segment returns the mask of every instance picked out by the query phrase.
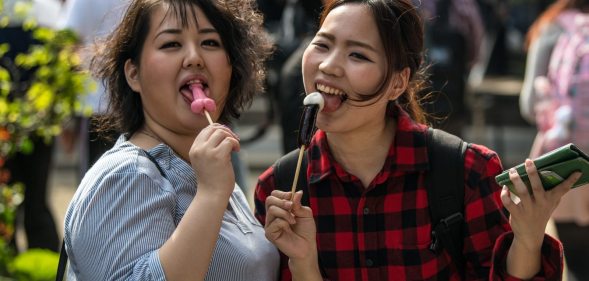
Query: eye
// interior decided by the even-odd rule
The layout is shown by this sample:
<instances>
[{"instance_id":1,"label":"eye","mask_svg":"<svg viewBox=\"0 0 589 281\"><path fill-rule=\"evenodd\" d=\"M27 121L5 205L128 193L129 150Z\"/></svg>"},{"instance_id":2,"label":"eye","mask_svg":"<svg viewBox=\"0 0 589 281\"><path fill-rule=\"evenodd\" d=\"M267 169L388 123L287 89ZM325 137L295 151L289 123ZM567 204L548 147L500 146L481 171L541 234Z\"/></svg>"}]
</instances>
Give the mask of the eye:
<instances>
[{"instance_id":1,"label":"eye","mask_svg":"<svg viewBox=\"0 0 589 281\"><path fill-rule=\"evenodd\" d=\"M327 44L320 42L313 42L312 44L318 49L324 50L328 50L329 48Z\"/></svg>"},{"instance_id":2,"label":"eye","mask_svg":"<svg viewBox=\"0 0 589 281\"><path fill-rule=\"evenodd\" d=\"M372 60L369 59L365 56L360 53L354 52L350 54L350 58L351 57L361 60L370 61Z\"/></svg>"},{"instance_id":3,"label":"eye","mask_svg":"<svg viewBox=\"0 0 589 281\"><path fill-rule=\"evenodd\" d=\"M220 47L221 45L221 43L217 40L210 39L202 41L201 45L203 46L212 47Z\"/></svg>"},{"instance_id":4,"label":"eye","mask_svg":"<svg viewBox=\"0 0 589 281\"><path fill-rule=\"evenodd\" d=\"M179 42L173 41L169 41L171 42L167 42L163 44L160 48L162 49L171 48L179 47L181 46Z\"/></svg>"}]
</instances>

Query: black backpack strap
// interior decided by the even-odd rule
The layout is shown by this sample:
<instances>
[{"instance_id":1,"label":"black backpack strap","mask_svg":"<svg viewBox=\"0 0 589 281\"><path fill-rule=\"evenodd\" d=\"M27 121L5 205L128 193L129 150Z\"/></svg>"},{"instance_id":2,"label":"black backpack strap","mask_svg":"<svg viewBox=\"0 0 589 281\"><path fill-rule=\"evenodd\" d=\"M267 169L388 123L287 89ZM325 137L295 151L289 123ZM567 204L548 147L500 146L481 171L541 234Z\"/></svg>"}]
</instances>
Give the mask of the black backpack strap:
<instances>
[{"instance_id":1,"label":"black backpack strap","mask_svg":"<svg viewBox=\"0 0 589 281\"><path fill-rule=\"evenodd\" d=\"M465 272L465 259L462 252L463 247L464 203L464 156L467 144L458 137L440 130L429 128L428 132L427 145L430 168L426 180L428 192L428 200L432 224L432 242L429 249L439 254L442 248L446 248L462 276Z\"/></svg>"},{"instance_id":2,"label":"black backpack strap","mask_svg":"<svg viewBox=\"0 0 589 281\"><path fill-rule=\"evenodd\" d=\"M276 184L276 189L286 192L290 192L291 190L299 154L300 148L290 152L279 159L274 163L273 168ZM302 205L309 206L309 199L307 187L307 177L306 173L307 169L307 152L304 152L302 160L296 190L303 190L303 196L301 200Z\"/></svg>"},{"instance_id":3,"label":"black backpack strap","mask_svg":"<svg viewBox=\"0 0 589 281\"><path fill-rule=\"evenodd\" d=\"M68 257L65 248L65 240L62 240L62 245L59 259L57 272L56 277L56 281L60 281L64 280L64 278L67 262Z\"/></svg>"}]
</instances>

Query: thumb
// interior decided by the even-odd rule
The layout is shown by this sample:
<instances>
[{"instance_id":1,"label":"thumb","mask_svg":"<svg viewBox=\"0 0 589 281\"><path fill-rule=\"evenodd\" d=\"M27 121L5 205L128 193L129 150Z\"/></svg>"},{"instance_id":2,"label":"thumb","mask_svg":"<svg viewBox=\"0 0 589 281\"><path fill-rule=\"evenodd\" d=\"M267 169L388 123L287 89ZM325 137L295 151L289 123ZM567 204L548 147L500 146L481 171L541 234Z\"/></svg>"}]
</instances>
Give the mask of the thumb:
<instances>
[{"instance_id":1,"label":"thumb","mask_svg":"<svg viewBox=\"0 0 589 281\"><path fill-rule=\"evenodd\" d=\"M312 217L312 211L309 207L305 206L303 206L301 202L303 194L303 191L297 191L294 196L293 201L292 200L293 204L291 211L296 217L304 217L302 218L308 217Z\"/></svg>"}]
</instances>

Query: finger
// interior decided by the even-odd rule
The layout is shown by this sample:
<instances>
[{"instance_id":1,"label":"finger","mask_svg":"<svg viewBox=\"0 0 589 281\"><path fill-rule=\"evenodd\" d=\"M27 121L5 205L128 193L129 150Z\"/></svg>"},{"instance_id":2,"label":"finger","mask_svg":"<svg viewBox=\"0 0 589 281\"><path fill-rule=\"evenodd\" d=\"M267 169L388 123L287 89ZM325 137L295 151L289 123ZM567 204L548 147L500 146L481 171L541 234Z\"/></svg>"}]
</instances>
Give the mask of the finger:
<instances>
[{"instance_id":1,"label":"finger","mask_svg":"<svg viewBox=\"0 0 589 281\"><path fill-rule=\"evenodd\" d=\"M214 132L215 131L214 126L210 125L202 129L198 134L196 138L196 140L204 141L210 138L210 137Z\"/></svg>"},{"instance_id":2,"label":"finger","mask_svg":"<svg viewBox=\"0 0 589 281\"><path fill-rule=\"evenodd\" d=\"M267 212L267 217L271 219L268 221L271 221L279 218L289 222L291 224L297 223L292 213L288 210L279 207L275 205L272 205L268 207Z\"/></svg>"},{"instance_id":3,"label":"finger","mask_svg":"<svg viewBox=\"0 0 589 281\"><path fill-rule=\"evenodd\" d=\"M232 152L232 151L239 152L240 148L240 144L238 140L232 137L227 137L220 142L215 149L218 149L220 153L224 153L220 155L222 155Z\"/></svg>"},{"instance_id":4,"label":"finger","mask_svg":"<svg viewBox=\"0 0 589 281\"><path fill-rule=\"evenodd\" d=\"M510 213L511 214L519 214L519 209L517 205L518 204L515 204L511 198L511 194L509 190L506 185L504 185L500 194L500 197L502 202L504 206Z\"/></svg>"},{"instance_id":5,"label":"finger","mask_svg":"<svg viewBox=\"0 0 589 281\"><path fill-rule=\"evenodd\" d=\"M232 137L237 138L235 139L240 140L240 138L236 133L231 130L231 128L225 125L219 123L215 123L211 125L211 126L217 129L223 130L224 131L232 135Z\"/></svg>"},{"instance_id":6,"label":"finger","mask_svg":"<svg viewBox=\"0 0 589 281\"><path fill-rule=\"evenodd\" d=\"M267 224L266 223L265 231L265 235L268 240L272 242L273 242L280 238L284 233L288 233L291 232L290 224L286 221L281 219L276 219Z\"/></svg>"},{"instance_id":7,"label":"finger","mask_svg":"<svg viewBox=\"0 0 589 281\"><path fill-rule=\"evenodd\" d=\"M520 199L522 204L530 203L531 199L527 187L521 178L516 170L517 169L511 168L509 171L509 177L511 181L514 185L515 191Z\"/></svg>"},{"instance_id":8,"label":"finger","mask_svg":"<svg viewBox=\"0 0 589 281\"><path fill-rule=\"evenodd\" d=\"M219 126L215 127L217 128L213 128L213 133L208 137L207 141L212 144L216 147L217 146L224 140L228 138L237 140L232 133L226 130Z\"/></svg>"},{"instance_id":9,"label":"finger","mask_svg":"<svg viewBox=\"0 0 589 281\"><path fill-rule=\"evenodd\" d=\"M545 192L536 167L533 161L529 159L525 159L525 167L530 183L533 196L543 196Z\"/></svg>"},{"instance_id":10,"label":"finger","mask_svg":"<svg viewBox=\"0 0 589 281\"><path fill-rule=\"evenodd\" d=\"M274 190L271 192L271 196L274 196L281 199L288 200L290 201L291 196L291 192L286 192L278 190Z\"/></svg>"},{"instance_id":11,"label":"finger","mask_svg":"<svg viewBox=\"0 0 589 281\"><path fill-rule=\"evenodd\" d=\"M569 191L570 191L572 187L579 179L582 175L582 173L578 171L576 171L561 183L551 190L554 194L560 198L561 197Z\"/></svg>"},{"instance_id":12,"label":"finger","mask_svg":"<svg viewBox=\"0 0 589 281\"><path fill-rule=\"evenodd\" d=\"M311 208L302 205L301 200L303 195L303 191L300 190L295 193L292 203L292 213L297 217L306 218L313 217L312 211Z\"/></svg>"},{"instance_id":13,"label":"finger","mask_svg":"<svg viewBox=\"0 0 589 281\"><path fill-rule=\"evenodd\" d=\"M271 212L270 211L270 207L273 206L284 209L288 212L289 212L292 207L292 202L273 196L268 196L265 202L266 218L265 223L266 221L266 225L275 219L275 214Z\"/></svg>"},{"instance_id":14,"label":"finger","mask_svg":"<svg viewBox=\"0 0 589 281\"><path fill-rule=\"evenodd\" d=\"M277 206L283 209L290 211L292 208L293 202L290 201L285 199L279 198L275 196L271 195L272 196L267 197L265 202L266 208L267 208L273 205Z\"/></svg>"}]
</instances>

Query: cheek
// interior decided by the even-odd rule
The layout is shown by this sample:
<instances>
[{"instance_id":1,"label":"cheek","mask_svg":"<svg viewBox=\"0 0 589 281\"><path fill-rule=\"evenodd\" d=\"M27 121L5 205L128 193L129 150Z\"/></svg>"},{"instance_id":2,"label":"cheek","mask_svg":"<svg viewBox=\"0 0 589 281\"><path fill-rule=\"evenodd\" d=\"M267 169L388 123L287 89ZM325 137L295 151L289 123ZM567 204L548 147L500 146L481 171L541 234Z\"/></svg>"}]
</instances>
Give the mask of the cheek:
<instances>
[{"instance_id":1,"label":"cheek","mask_svg":"<svg viewBox=\"0 0 589 281\"><path fill-rule=\"evenodd\" d=\"M313 80L314 82L313 76L316 70L316 63L314 63L312 55L309 54L308 50L303 54L302 61L302 73L303 81L305 89L308 93L310 87L314 86L313 85Z\"/></svg>"},{"instance_id":2,"label":"cheek","mask_svg":"<svg viewBox=\"0 0 589 281\"><path fill-rule=\"evenodd\" d=\"M369 67L364 68L348 69L348 73L350 77L364 77L361 79L353 79L354 83L353 86L358 93L374 94L381 88L384 78L384 73L380 69Z\"/></svg>"}]
</instances>

